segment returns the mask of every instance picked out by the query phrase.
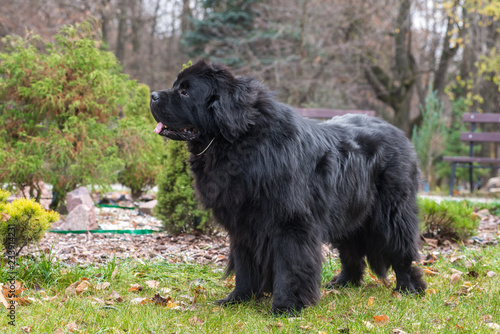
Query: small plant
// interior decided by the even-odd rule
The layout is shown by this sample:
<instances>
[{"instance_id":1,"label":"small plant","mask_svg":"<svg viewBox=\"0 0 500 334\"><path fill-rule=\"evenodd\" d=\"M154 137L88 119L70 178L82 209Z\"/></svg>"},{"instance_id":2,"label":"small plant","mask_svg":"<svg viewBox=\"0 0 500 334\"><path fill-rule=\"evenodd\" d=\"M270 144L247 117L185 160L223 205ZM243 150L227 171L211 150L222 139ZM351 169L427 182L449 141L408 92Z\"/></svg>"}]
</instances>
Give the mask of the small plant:
<instances>
[{"instance_id":1,"label":"small plant","mask_svg":"<svg viewBox=\"0 0 500 334\"><path fill-rule=\"evenodd\" d=\"M195 197L193 186L193 179L190 173L187 160L189 155L185 143L171 140L167 145L167 150L163 165L163 169L160 173L157 181L158 189L157 197L158 203L155 209L155 214L163 221L163 225L166 230L173 233L177 233L187 231L191 229L202 230L207 230L211 215L207 210L200 209Z\"/></svg>"},{"instance_id":2,"label":"small plant","mask_svg":"<svg viewBox=\"0 0 500 334\"><path fill-rule=\"evenodd\" d=\"M469 205L464 201L443 201L438 203L431 199L419 198L418 202L420 211L421 231L424 237L434 237L441 241L448 240L461 241L465 241L474 234L479 224L479 219L474 211L474 207Z\"/></svg>"},{"instance_id":3,"label":"small plant","mask_svg":"<svg viewBox=\"0 0 500 334\"><path fill-rule=\"evenodd\" d=\"M33 242L38 242L43 236L52 223L59 219L59 214L53 211L47 211L38 203L32 199L20 198L15 200L11 203L6 203L6 199L10 195L8 192L0 190L0 242L3 246L5 251L14 252L15 256L18 256L22 249L29 244Z\"/></svg>"}]
</instances>

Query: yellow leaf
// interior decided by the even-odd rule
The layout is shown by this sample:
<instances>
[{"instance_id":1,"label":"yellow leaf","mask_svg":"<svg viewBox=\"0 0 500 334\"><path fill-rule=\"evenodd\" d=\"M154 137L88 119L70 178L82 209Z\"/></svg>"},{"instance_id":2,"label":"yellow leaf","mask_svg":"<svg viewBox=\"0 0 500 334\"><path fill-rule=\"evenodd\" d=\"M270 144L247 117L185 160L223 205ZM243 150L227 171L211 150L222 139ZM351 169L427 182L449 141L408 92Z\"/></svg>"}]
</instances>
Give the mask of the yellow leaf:
<instances>
[{"instance_id":1,"label":"yellow leaf","mask_svg":"<svg viewBox=\"0 0 500 334\"><path fill-rule=\"evenodd\" d=\"M374 303L375 297L369 297L367 301L367 306L371 307L372 305L373 307Z\"/></svg>"},{"instance_id":2,"label":"yellow leaf","mask_svg":"<svg viewBox=\"0 0 500 334\"><path fill-rule=\"evenodd\" d=\"M431 288L432 289L427 289L426 291L426 295L436 294L437 292L436 290Z\"/></svg>"}]
</instances>

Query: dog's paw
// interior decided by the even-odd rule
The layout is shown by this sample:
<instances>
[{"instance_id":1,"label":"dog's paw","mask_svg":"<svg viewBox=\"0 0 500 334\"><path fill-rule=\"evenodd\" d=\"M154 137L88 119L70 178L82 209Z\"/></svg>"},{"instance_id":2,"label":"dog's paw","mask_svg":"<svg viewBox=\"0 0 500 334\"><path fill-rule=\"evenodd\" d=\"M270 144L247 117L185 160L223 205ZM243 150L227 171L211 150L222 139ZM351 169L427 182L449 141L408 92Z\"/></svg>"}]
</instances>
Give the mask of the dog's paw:
<instances>
[{"instance_id":1,"label":"dog's paw","mask_svg":"<svg viewBox=\"0 0 500 334\"><path fill-rule=\"evenodd\" d=\"M351 280L340 274L332 278L332 280L324 285L325 288L330 289L342 288L350 286L360 286L361 284L361 280Z\"/></svg>"},{"instance_id":2,"label":"dog's paw","mask_svg":"<svg viewBox=\"0 0 500 334\"><path fill-rule=\"evenodd\" d=\"M276 306L274 304L271 310L271 313L276 316L290 317L297 316L301 311L304 307L303 305L280 306Z\"/></svg>"}]
</instances>

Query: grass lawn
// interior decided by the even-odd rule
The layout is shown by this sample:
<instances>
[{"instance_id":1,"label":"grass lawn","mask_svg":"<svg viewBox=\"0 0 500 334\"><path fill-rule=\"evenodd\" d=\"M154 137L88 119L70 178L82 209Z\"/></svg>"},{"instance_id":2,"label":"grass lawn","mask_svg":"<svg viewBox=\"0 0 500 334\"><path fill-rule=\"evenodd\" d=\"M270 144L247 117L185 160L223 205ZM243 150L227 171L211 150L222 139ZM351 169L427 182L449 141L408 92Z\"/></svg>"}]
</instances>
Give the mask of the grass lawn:
<instances>
[{"instance_id":1,"label":"grass lawn","mask_svg":"<svg viewBox=\"0 0 500 334\"><path fill-rule=\"evenodd\" d=\"M234 283L232 278L222 280L223 268L209 265L178 263L159 261L124 261L99 266L71 267L51 262L47 256L36 261L23 259L18 267L18 280L26 282L28 289L21 294L20 304L16 311L15 327L8 324L7 311L2 307L0 322L0 333L234 333L463 333L500 333L500 246L475 249L457 248L453 254L439 256L431 263L423 266L427 273L425 278L429 285L426 296L416 297L395 293L367 273L362 287L323 291L323 296L319 304L308 308L295 318L275 317L269 313L271 302L269 298L224 308L216 307L213 301L224 297L230 292ZM341 268L338 260L326 259L322 276L324 283ZM6 272L1 270L1 282L7 282ZM395 278L388 276L393 283Z\"/></svg>"}]
</instances>

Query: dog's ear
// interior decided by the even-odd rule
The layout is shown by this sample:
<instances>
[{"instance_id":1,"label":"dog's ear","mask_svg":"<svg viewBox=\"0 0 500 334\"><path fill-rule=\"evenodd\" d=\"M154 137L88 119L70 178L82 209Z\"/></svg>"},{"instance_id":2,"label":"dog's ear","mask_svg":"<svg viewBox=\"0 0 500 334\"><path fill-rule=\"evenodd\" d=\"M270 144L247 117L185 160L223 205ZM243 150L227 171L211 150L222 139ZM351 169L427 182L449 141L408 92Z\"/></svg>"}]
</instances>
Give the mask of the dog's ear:
<instances>
[{"instance_id":1,"label":"dog's ear","mask_svg":"<svg viewBox=\"0 0 500 334\"><path fill-rule=\"evenodd\" d=\"M226 70L222 70L226 72L216 81L218 86L211 98L209 107L212 111L217 125L224 138L230 142L234 142L238 137L247 132L250 127L255 124L255 120L259 113L255 106L260 88L260 84L254 79L243 77L234 77Z\"/></svg>"}]
</instances>

